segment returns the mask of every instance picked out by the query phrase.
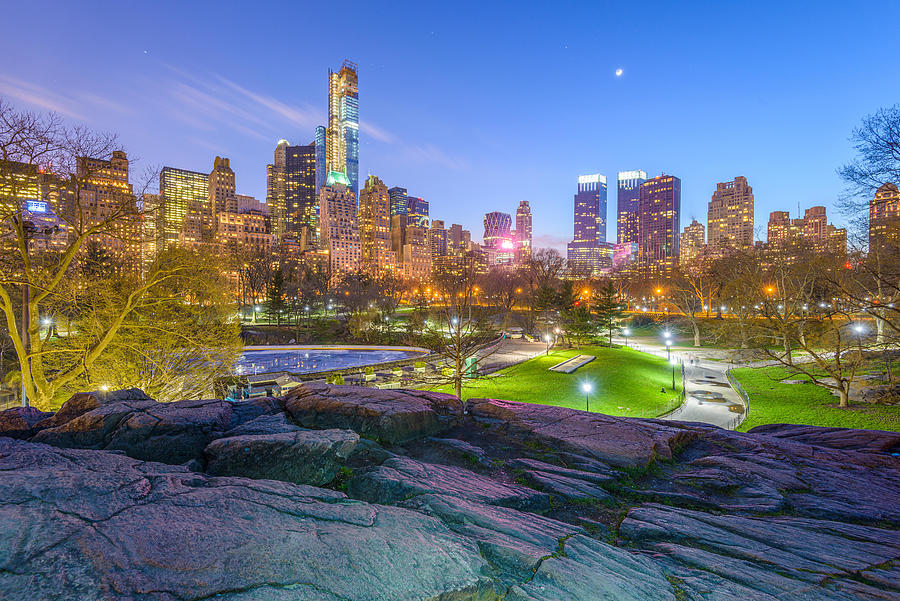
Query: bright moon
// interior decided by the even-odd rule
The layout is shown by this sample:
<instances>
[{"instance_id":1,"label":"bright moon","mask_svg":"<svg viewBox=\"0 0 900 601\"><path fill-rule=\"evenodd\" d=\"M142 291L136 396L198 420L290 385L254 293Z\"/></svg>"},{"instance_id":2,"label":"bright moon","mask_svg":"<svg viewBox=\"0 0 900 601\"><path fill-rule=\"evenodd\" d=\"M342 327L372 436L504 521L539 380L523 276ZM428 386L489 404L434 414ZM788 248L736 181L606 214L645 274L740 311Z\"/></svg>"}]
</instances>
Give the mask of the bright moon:
<instances>
[{"instance_id":1,"label":"bright moon","mask_svg":"<svg viewBox=\"0 0 900 601\"><path fill-rule=\"evenodd\" d=\"M623 69L619 68L617 70L616 68L615 74L618 78L619 77L623 74Z\"/></svg>"}]
</instances>

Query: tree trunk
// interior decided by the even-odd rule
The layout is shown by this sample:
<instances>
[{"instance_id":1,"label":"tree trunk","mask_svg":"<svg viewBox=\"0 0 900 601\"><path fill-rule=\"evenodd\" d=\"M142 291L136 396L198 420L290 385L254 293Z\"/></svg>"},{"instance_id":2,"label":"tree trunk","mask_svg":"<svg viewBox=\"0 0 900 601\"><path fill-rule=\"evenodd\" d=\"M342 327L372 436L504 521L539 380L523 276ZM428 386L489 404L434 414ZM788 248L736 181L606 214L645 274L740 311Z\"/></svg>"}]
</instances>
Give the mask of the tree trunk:
<instances>
[{"instance_id":1,"label":"tree trunk","mask_svg":"<svg viewBox=\"0 0 900 601\"><path fill-rule=\"evenodd\" d=\"M694 347L700 347L701 345L700 334L700 330L698 325L696 321L693 321L692 324L694 336Z\"/></svg>"},{"instance_id":2,"label":"tree trunk","mask_svg":"<svg viewBox=\"0 0 900 601\"><path fill-rule=\"evenodd\" d=\"M876 345L883 345L885 340L884 331L884 320L880 313L875 316L876 326Z\"/></svg>"},{"instance_id":3,"label":"tree trunk","mask_svg":"<svg viewBox=\"0 0 900 601\"><path fill-rule=\"evenodd\" d=\"M840 408L849 408L849 394L850 382L848 381L846 382L841 382L840 395Z\"/></svg>"},{"instance_id":4,"label":"tree trunk","mask_svg":"<svg viewBox=\"0 0 900 601\"><path fill-rule=\"evenodd\" d=\"M746 325L742 319L740 322L741 344L741 349L747 349L749 345L748 340L746 329Z\"/></svg>"},{"instance_id":5,"label":"tree trunk","mask_svg":"<svg viewBox=\"0 0 900 601\"><path fill-rule=\"evenodd\" d=\"M786 334L783 337L784 356L784 360L787 365L792 365L792 349L789 338Z\"/></svg>"}]
</instances>

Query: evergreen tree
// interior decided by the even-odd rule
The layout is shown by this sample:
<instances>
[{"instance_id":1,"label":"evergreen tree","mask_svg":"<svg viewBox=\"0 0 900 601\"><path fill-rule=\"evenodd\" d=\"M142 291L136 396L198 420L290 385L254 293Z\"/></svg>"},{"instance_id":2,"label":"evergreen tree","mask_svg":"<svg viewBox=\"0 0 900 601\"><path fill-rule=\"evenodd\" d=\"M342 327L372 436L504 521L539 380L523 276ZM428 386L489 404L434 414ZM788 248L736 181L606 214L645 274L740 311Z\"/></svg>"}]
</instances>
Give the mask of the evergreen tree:
<instances>
[{"instance_id":1,"label":"evergreen tree","mask_svg":"<svg viewBox=\"0 0 900 601\"><path fill-rule=\"evenodd\" d=\"M617 298L616 290L612 283L607 281L606 285L600 288L594 296L593 302L599 328L608 332L608 340L610 347L612 344L612 338L614 330L618 330L618 322L624 314L621 303Z\"/></svg>"}]
</instances>

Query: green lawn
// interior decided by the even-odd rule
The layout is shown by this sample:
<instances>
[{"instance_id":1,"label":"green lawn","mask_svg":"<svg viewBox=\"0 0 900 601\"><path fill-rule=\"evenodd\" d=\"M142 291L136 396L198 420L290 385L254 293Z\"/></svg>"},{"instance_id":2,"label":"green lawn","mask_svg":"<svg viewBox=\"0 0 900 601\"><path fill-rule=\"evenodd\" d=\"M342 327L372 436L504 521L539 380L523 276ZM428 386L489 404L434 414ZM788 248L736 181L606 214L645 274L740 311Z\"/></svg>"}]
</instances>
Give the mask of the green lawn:
<instances>
[{"instance_id":1,"label":"green lawn","mask_svg":"<svg viewBox=\"0 0 900 601\"><path fill-rule=\"evenodd\" d=\"M738 429L744 431L759 425L774 423L785 423L824 426L900 431L900 406L891 406L864 404L852 404L849 409L838 408L838 398L822 387L811 384L783 384L778 380L785 379L802 380L805 376L791 375L781 367L762 368L737 368L731 372L744 388L750 399L750 411L748 419Z\"/></svg>"},{"instance_id":2,"label":"green lawn","mask_svg":"<svg viewBox=\"0 0 900 601\"><path fill-rule=\"evenodd\" d=\"M467 383L462 390L464 399L485 397L559 406L585 410L585 395L581 388L583 382L590 382L593 388L590 394L590 411L608 414L641 417L656 417L676 394L671 389L672 369L665 359L626 348L610 348L595 346L586 346L579 349L551 351L549 356L541 356L503 370L492 376ZM596 355L596 360L570 374L550 372L548 368L578 354ZM680 368L676 367L676 381L679 392L681 385ZM452 392L451 386L435 389L444 392Z\"/></svg>"}]
</instances>

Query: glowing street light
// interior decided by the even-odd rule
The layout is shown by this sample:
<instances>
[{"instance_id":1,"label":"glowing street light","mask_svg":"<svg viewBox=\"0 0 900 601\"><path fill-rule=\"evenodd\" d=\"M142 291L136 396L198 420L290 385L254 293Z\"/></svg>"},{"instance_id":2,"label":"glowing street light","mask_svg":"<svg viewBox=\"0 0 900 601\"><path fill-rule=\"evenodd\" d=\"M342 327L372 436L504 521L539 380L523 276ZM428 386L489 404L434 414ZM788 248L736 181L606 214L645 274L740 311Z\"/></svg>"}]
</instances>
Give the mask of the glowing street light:
<instances>
[{"instance_id":1,"label":"glowing street light","mask_svg":"<svg viewBox=\"0 0 900 601\"><path fill-rule=\"evenodd\" d=\"M853 326L854 333L855 332L860 335L864 334L866 330L865 326L862 323L858 323Z\"/></svg>"},{"instance_id":2,"label":"glowing street light","mask_svg":"<svg viewBox=\"0 0 900 601\"><path fill-rule=\"evenodd\" d=\"M667 360L671 360L671 346L672 342L670 338L665 341L667 352Z\"/></svg>"},{"instance_id":3,"label":"glowing street light","mask_svg":"<svg viewBox=\"0 0 900 601\"><path fill-rule=\"evenodd\" d=\"M551 338L549 334L545 334L544 336L544 340L546 344L546 349L545 356L549 356L549 351Z\"/></svg>"},{"instance_id":4,"label":"glowing street light","mask_svg":"<svg viewBox=\"0 0 900 601\"><path fill-rule=\"evenodd\" d=\"M582 383L582 390L584 391L586 400L586 411L589 411L589 395L592 390L592 384L586 381Z\"/></svg>"},{"instance_id":5,"label":"glowing street light","mask_svg":"<svg viewBox=\"0 0 900 601\"><path fill-rule=\"evenodd\" d=\"M627 339L630 334L630 332L629 328L624 328L623 330L623 334L625 341L625 345L627 348L628 344L628 343Z\"/></svg>"}]
</instances>

